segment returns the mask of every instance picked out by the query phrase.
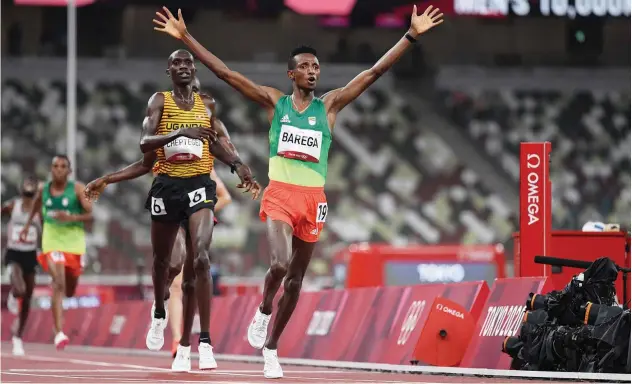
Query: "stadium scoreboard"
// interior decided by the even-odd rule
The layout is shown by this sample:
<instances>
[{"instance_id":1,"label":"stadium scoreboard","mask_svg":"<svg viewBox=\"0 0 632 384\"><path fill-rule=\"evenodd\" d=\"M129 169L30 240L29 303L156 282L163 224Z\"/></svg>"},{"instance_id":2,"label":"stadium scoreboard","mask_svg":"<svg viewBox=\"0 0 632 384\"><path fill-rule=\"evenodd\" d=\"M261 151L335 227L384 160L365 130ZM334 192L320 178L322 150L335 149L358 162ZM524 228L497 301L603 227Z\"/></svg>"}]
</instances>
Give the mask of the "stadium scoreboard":
<instances>
[{"instance_id":1,"label":"stadium scoreboard","mask_svg":"<svg viewBox=\"0 0 632 384\"><path fill-rule=\"evenodd\" d=\"M454 0L454 13L459 15L499 17L514 16L531 16L554 17L568 18L573 19L579 17L630 17L630 0L540 0L536 1L522 0Z\"/></svg>"}]
</instances>

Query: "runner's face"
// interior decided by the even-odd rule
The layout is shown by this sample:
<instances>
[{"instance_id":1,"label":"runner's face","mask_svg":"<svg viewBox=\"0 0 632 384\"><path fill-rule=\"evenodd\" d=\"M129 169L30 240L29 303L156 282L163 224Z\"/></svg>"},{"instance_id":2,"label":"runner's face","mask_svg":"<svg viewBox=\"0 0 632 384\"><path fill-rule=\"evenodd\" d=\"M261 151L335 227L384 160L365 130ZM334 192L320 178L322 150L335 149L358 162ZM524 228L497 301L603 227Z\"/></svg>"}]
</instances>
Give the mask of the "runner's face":
<instances>
[{"instance_id":1,"label":"runner's face","mask_svg":"<svg viewBox=\"0 0 632 384\"><path fill-rule=\"evenodd\" d=\"M170 76L175 84L180 85L186 85L190 84L194 78L196 70L194 65L193 58L188 52L178 52L172 55L168 71Z\"/></svg>"},{"instance_id":2,"label":"runner's face","mask_svg":"<svg viewBox=\"0 0 632 384\"><path fill-rule=\"evenodd\" d=\"M53 181L58 182L62 182L66 181L70 173L70 169L69 164L67 160L63 158L55 157L53 161L51 170Z\"/></svg>"},{"instance_id":3,"label":"runner's face","mask_svg":"<svg viewBox=\"0 0 632 384\"><path fill-rule=\"evenodd\" d=\"M30 198L34 197L35 194L37 189L37 185L33 182L28 180L25 180L22 186L22 196L26 198Z\"/></svg>"},{"instance_id":4,"label":"runner's face","mask_svg":"<svg viewBox=\"0 0 632 384\"><path fill-rule=\"evenodd\" d=\"M312 54L304 53L295 56L294 58L297 64L295 69L288 71L288 75L296 84L300 89L315 90L320 74L320 65L317 57Z\"/></svg>"}]
</instances>

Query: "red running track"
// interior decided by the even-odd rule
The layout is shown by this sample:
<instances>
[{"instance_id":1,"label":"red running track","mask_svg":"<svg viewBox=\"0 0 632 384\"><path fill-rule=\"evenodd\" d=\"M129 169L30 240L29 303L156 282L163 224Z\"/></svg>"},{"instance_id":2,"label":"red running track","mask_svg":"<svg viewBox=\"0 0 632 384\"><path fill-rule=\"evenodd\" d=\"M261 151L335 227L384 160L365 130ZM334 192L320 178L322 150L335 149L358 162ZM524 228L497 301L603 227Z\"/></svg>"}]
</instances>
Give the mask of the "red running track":
<instances>
[{"instance_id":1,"label":"red running track","mask_svg":"<svg viewBox=\"0 0 632 384\"><path fill-rule=\"evenodd\" d=\"M172 373L170 369L171 359L163 354L152 356L141 356L134 354L121 354L119 350L112 352L95 352L78 346L62 352L56 351L53 346L25 344L26 356L22 357L11 356L10 343L2 343L0 383L80 383L84 384L145 383L197 383L230 384L234 383L249 384L270 383L276 380L264 379L262 372L262 364L218 361L219 369L212 371L201 371L197 370L187 373ZM284 382L294 383L382 383L387 384L426 383L461 383L526 382L537 384L532 380L519 380L503 378L491 378L395 373L385 373L284 365ZM197 364L197 359L191 359L194 370ZM547 380L548 384L555 382Z\"/></svg>"}]
</instances>

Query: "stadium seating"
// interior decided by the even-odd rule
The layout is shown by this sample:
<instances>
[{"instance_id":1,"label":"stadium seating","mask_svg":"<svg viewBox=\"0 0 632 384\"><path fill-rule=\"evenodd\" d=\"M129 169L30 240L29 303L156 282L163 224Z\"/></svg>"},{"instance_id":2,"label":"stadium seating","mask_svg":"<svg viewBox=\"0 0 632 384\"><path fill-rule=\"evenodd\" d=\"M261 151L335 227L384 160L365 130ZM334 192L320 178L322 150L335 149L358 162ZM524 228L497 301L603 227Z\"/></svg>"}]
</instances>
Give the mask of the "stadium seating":
<instances>
[{"instance_id":1,"label":"stadium seating","mask_svg":"<svg viewBox=\"0 0 632 384\"><path fill-rule=\"evenodd\" d=\"M451 147L428 128L419 128L411 105L394 90L371 89L338 117L330 160L327 191L330 208L327 226L310 271L311 276L331 273L329 259L337 249L350 242L427 243L490 243L507 241L516 227L516 216L494 192L484 188L476 174L458 159ZM473 140L487 150L490 161L498 161L509 176L515 178L518 142L527 139L556 139L554 166L557 202L554 216L564 222L578 221L598 211L606 221L629 207L629 189L625 201L623 185L629 185L629 152L622 151L629 141L629 97L545 94L445 94L445 104L455 119L465 127ZM157 88L156 84L140 83L121 84L80 82L78 93L78 163L75 167L80 180L87 181L139 159L138 136L147 100ZM51 156L63 147L65 136L64 84L42 81L28 84L6 79L3 84L2 191L9 194L15 193L23 167L45 178ZM150 267L149 218L144 209L144 201L152 178L143 178L109 187L97 205L97 220L92 229L90 240L91 269L96 272L111 273L134 270L138 264ZM216 228L214 243L221 266L226 274L260 275L265 271L268 259L265 228L258 218L259 205L235 189L236 177L220 164L217 170L230 189L235 202L220 214L221 225ZM265 113L231 89L206 89L218 100L218 110L239 150L263 184L267 183L267 125ZM523 127L532 127L532 136L521 134ZM570 206L582 206L580 213ZM573 146L570 135L578 137Z\"/></svg>"},{"instance_id":2,"label":"stadium seating","mask_svg":"<svg viewBox=\"0 0 632 384\"><path fill-rule=\"evenodd\" d=\"M524 141L551 141L553 146L551 173L553 188L553 212L554 228L567 229L579 229L587 221L619 222L630 228L630 93L578 91L573 93L531 91L519 92L471 91L467 92L446 92L442 94L442 105L478 147L483 149L490 161L500 164L507 176L517 182L519 173L519 142Z\"/></svg>"}]
</instances>

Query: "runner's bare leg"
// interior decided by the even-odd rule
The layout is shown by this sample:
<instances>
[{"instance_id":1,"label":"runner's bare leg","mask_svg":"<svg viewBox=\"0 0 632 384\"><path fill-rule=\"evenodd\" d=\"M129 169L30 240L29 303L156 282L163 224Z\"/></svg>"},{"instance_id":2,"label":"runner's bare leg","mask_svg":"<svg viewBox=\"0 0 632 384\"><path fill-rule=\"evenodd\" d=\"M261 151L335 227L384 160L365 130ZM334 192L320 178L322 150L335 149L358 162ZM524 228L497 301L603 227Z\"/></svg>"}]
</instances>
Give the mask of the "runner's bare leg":
<instances>
[{"instance_id":1,"label":"runner's bare leg","mask_svg":"<svg viewBox=\"0 0 632 384\"><path fill-rule=\"evenodd\" d=\"M283 279L287 273L292 250L292 236L293 230L291 226L283 221L268 218L266 222L267 228L267 235L269 243L271 255L271 264L265 276L263 300L260 306L260 311L264 314L269 316L272 312L273 301Z\"/></svg>"},{"instance_id":2,"label":"runner's bare leg","mask_svg":"<svg viewBox=\"0 0 632 384\"><path fill-rule=\"evenodd\" d=\"M303 279L311 259L312 254L316 244L315 242L306 242L294 236L292 240L293 255L290 260L284 283L284 290L278 304L278 311L273 324L272 330L266 343L265 347L272 350L276 350L278 341L293 313L295 309L299 299Z\"/></svg>"}]
</instances>

